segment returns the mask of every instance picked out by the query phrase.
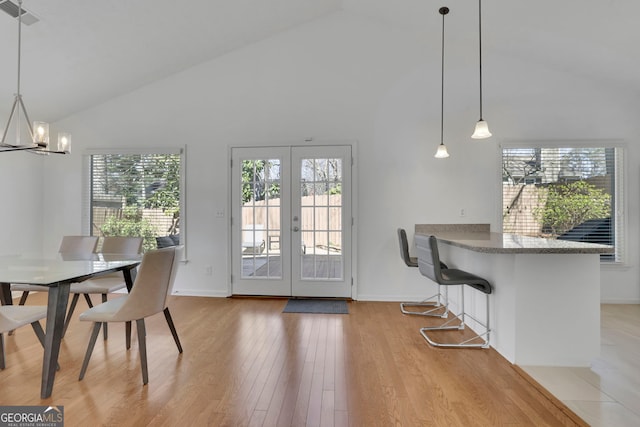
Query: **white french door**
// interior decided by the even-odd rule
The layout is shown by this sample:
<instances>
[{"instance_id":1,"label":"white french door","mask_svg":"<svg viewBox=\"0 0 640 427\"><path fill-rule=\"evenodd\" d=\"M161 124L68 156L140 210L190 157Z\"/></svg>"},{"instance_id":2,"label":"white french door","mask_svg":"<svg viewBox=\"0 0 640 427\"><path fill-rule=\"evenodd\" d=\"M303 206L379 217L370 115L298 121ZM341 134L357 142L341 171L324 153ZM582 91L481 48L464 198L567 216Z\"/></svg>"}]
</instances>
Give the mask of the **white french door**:
<instances>
[{"instance_id":1,"label":"white french door","mask_svg":"<svg viewBox=\"0 0 640 427\"><path fill-rule=\"evenodd\" d=\"M239 295L266 295L322 297L351 297L352 271L351 146L293 146L284 147L232 148L232 159L232 293Z\"/></svg>"}]
</instances>

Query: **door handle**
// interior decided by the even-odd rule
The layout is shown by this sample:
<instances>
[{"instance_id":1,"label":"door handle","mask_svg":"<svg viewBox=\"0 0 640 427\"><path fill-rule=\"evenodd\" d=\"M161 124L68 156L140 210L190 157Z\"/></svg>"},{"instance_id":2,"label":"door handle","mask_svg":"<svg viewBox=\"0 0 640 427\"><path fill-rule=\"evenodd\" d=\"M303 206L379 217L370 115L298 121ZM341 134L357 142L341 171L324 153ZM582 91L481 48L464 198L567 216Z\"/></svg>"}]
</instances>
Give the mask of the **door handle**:
<instances>
[{"instance_id":1,"label":"door handle","mask_svg":"<svg viewBox=\"0 0 640 427\"><path fill-rule=\"evenodd\" d=\"M298 232L299 231L299 227L298 226L294 226L293 229L294 232Z\"/></svg>"}]
</instances>

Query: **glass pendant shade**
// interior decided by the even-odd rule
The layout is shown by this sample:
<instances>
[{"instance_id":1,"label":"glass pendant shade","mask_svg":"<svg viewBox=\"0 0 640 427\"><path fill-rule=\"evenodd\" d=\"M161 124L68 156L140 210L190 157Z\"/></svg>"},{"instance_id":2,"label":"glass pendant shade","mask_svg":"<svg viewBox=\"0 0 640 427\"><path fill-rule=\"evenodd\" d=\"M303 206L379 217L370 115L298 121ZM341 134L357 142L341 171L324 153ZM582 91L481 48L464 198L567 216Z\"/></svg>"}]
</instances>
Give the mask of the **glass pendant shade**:
<instances>
[{"instance_id":1,"label":"glass pendant shade","mask_svg":"<svg viewBox=\"0 0 640 427\"><path fill-rule=\"evenodd\" d=\"M476 124L474 132L472 136L470 136L474 139L484 139L488 138L492 136L491 132L489 130L487 122L483 120L479 120Z\"/></svg>"},{"instance_id":2,"label":"glass pendant shade","mask_svg":"<svg viewBox=\"0 0 640 427\"><path fill-rule=\"evenodd\" d=\"M438 146L437 151L434 156L436 158L445 158L449 157L449 154L446 147L443 143L442 143Z\"/></svg>"},{"instance_id":3,"label":"glass pendant shade","mask_svg":"<svg viewBox=\"0 0 640 427\"><path fill-rule=\"evenodd\" d=\"M39 146L44 148L48 147L49 141L49 124L45 122L35 121L33 124L33 143Z\"/></svg>"},{"instance_id":4,"label":"glass pendant shade","mask_svg":"<svg viewBox=\"0 0 640 427\"><path fill-rule=\"evenodd\" d=\"M57 151L64 153L70 153L71 149L71 134L66 132L61 132L59 133L58 134L58 140Z\"/></svg>"}]
</instances>

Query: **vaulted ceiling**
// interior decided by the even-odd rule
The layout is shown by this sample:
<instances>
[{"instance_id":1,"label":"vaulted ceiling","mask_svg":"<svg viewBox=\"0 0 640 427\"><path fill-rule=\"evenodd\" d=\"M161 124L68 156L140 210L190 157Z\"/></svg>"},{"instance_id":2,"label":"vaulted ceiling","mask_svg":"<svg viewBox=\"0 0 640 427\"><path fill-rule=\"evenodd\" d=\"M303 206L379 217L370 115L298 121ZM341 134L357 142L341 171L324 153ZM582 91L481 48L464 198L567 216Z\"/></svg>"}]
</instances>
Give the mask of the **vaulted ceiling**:
<instances>
[{"instance_id":1,"label":"vaulted ceiling","mask_svg":"<svg viewBox=\"0 0 640 427\"><path fill-rule=\"evenodd\" d=\"M294 27L340 11L357 14L412 35L420 42L438 47L441 19L437 12L439 6L449 6L452 11L448 18L448 32L454 40L475 39L477 35L477 0L197 0L187 1L149 0L118 1L78 0L24 0L23 7L40 20L36 23L22 27L22 92L30 113L48 121L54 121L182 70ZM640 3L636 0L483 0L483 42L487 54L511 55L590 78L605 85L617 85L640 94L640 54L640 28L636 22L640 13ZM3 59L0 71L0 113L7 114L16 85L17 43L17 20L0 11L0 50ZM456 53L476 58L475 45L466 43L469 47Z\"/></svg>"}]
</instances>

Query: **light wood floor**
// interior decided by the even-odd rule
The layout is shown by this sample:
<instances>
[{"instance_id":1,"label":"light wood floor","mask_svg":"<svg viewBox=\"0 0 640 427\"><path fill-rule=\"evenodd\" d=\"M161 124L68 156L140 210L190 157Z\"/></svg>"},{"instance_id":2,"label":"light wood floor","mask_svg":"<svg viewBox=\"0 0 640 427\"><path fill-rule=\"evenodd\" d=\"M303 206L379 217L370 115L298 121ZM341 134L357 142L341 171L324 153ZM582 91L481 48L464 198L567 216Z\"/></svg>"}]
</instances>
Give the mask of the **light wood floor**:
<instances>
[{"instance_id":1,"label":"light wood floor","mask_svg":"<svg viewBox=\"0 0 640 427\"><path fill-rule=\"evenodd\" d=\"M286 299L233 299L172 297L170 306L185 352L179 356L162 315L151 318L147 324L149 363L149 385L142 385L136 340L130 352L124 350L124 326L111 324L109 341L98 340L85 380L78 382L77 377L90 333L90 325L76 320L70 326L62 346L58 372L52 397L43 401L39 397L42 350L29 326L4 339L7 349L7 368L0 373L0 405L64 405L66 426L236 426L240 425L289 426L563 426L582 425L581 420L559 402L533 386L494 350L449 350L431 348L418 333L419 328L435 321L401 314L397 303L350 302L348 315L282 313ZM31 295L29 304L44 303L46 295Z\"/></svg>"}]
</instances>

